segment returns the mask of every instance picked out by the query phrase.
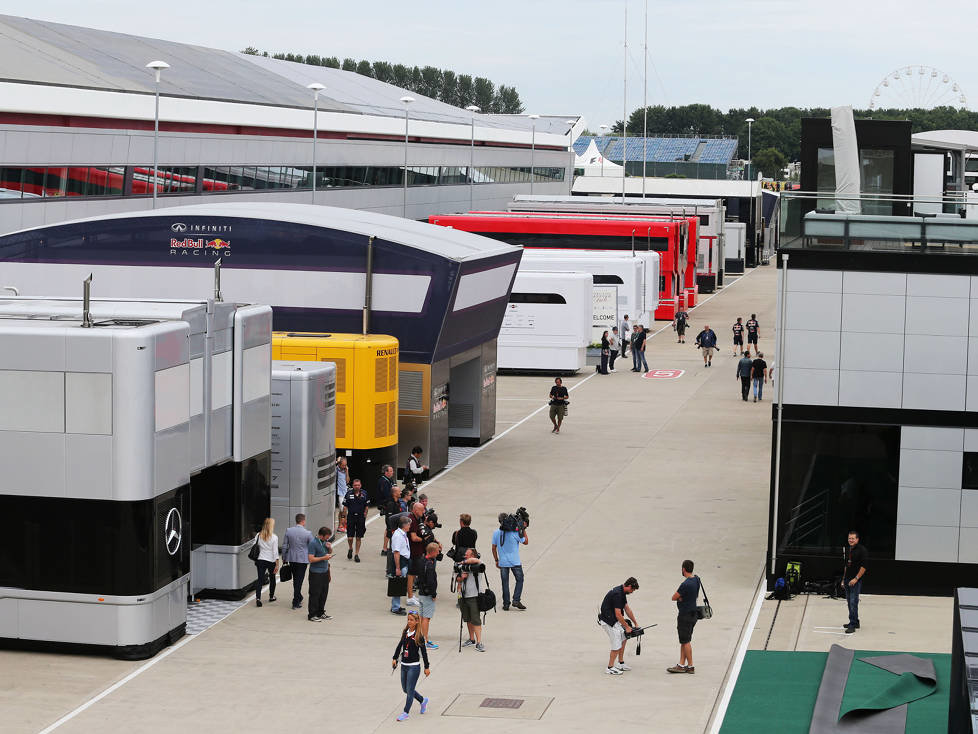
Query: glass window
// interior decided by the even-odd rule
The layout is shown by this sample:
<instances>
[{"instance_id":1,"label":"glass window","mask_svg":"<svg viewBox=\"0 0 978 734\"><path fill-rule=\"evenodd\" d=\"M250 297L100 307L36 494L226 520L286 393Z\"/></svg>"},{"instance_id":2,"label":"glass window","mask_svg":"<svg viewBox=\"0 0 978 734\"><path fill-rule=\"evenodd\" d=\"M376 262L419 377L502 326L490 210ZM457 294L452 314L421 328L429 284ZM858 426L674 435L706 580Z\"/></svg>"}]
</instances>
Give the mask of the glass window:
<instances>
[{"instance_id":1,"label":"glass window","mask_svg":"<svg viewBox=\"0 0 978 734\"><path fill-rule=\"evenodd\" d=\"M61 197L66 195L68 180L68 168L47 168L44 180L43 195L49 197Z\"/></svg>"},{"instance_id":2,"label":"glass window","mask_svg":"<svg viewBox=\"0 0 978 734\"><path fill-rule=\"evenodd\" d=\"M23 182L24 169L20 168L0 167L0 198L20 198L24 195Z\"/></svg>"},{"instance_id":3,"label":"glass window","mask_svg":"<svg viewBox=\"0 0 978 734\"><path fill-rule=\"evenodd\" d=\"M895 547L898 471L900 456L900 426L788 422L783 423L781 477L778 504L778 553L804 552L839 556L848 531L855 528L876 558L893 558Z\"/></svg>"}]
</instances>

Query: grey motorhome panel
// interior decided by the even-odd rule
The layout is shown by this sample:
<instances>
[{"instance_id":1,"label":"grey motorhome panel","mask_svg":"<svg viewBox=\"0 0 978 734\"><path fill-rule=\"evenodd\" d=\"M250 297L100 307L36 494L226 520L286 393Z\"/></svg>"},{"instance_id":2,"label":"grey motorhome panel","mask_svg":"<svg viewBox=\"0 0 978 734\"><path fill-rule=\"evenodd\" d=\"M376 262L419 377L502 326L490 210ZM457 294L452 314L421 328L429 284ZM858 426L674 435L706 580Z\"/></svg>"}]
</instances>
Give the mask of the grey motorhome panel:
<instances>
[{"instance_id":1,"label":"grey motorhome panel","mask_svg":"<svg viewBox=\"0 0 978 734\"><path fill-rule=\"evenodd\" d=\"M80 321L0 318L0 468L4 478L0 493L2 516L19 518L0 539L0 645L41 644L107 646L122 657L146 657L183 633L185 614L173 601L186 595L190 548L186 538L189 509L189 423L190 399L189 326L184 322L135 321L82 328ZM57 527L61 544L51 544L51 529ZM85 551L64 554L64 546Z\"/></svg>"},{"instance_id":2,"label":"grey motorhome panel","mask_svg":"<svg viewBox=\"0 0 978 734\"><path fill-rule=\"evenodd\" d=\"M274 361L272 368L272 439L271 512L278 528L285 528L292 524L295 514L302 513L307 516L307 525L313 529L326 525L332 527L336 481L335 468L335 423L336 365L329 362Z\"/></svg>"}]
</instances>

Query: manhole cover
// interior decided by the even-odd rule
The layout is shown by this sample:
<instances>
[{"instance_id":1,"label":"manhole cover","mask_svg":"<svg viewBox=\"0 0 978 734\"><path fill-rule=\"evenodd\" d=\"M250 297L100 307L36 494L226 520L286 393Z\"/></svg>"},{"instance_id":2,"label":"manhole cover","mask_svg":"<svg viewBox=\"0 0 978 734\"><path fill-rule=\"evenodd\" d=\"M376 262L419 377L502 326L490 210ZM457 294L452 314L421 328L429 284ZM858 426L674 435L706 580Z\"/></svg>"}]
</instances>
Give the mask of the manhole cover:
<instances>
[{"instance_id":1,"label":"manhole cover","mask_svg":"<svg viewBox=\"0 0 978 734\"><path fill-rule=\"evenodd\" d=\"M512 709L518 709L524 703L523 699L503 698L485 698L480 705L481 708Z\"/></svg>"}]
</instances>

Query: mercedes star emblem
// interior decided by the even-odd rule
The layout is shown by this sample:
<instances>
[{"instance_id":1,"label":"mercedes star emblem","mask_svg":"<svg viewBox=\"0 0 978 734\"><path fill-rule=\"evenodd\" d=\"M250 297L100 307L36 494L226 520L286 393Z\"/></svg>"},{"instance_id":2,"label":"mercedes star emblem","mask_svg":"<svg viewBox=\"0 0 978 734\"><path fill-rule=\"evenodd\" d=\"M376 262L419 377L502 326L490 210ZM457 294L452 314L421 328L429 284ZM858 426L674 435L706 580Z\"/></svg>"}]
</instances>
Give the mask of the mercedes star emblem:
<instances>
[{"instance_id":1,"label":"mercedes star emblem","mask_svg":"<svg viewBox=\"0 0 978 734\"><path fill-rule=\"evenodd\" d=\"M180 547L182 536L182 518L178 509L174 506L167 515L164 527L164 542L168 553L172 556L176 554Z\"/></svg>"}]
</instances>

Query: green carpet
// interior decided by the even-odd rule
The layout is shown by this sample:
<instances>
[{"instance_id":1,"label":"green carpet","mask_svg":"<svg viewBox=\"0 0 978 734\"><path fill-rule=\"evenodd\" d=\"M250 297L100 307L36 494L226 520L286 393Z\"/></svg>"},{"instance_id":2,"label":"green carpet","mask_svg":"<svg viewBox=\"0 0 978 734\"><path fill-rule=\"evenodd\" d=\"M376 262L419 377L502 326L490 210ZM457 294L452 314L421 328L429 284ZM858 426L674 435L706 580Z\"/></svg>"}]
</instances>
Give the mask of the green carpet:
<instances>
[{"instance_id":1,"label":"green carpet","mask_svg":"<svg viewBox=\"0 0 978 734\"><path fill-rule=\"evenodd\" d=\"M768 651L748 651L742 667L722 725L721 734L752 734L768 731L784 734L807 734L826 659L828 653ZM938 679L935 693L908 704L907 730L909 734L932 734L946 731L950 678L950 654L912 653L933 660ZM878 691L889 687L901 679L892 673L861 662L857 659L864 656L892 654L857 650L842 706L857 700L866 701L866 691ZM876 680L877 688L871 690L865 680Z\"/></svg>"}]
</instances>

